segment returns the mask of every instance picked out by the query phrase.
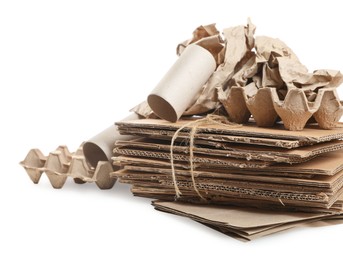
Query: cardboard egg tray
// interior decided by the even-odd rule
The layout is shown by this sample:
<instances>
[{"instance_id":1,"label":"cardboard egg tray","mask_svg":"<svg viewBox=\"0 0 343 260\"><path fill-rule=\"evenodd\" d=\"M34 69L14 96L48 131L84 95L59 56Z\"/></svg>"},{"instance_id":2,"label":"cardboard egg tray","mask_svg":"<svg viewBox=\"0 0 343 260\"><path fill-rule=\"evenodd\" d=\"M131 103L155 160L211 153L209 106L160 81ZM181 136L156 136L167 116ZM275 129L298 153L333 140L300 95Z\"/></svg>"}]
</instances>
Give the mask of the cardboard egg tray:
<instances>
[{"instance_id":1,"label":"cardboard egg tray","mask_svg":"<svg viewBox=\"0 0 343 260\"><path fill-rule=\"evenodd\" d=\"M228 98L222 102L231 120L237 123L248 123L251 114L259 127L269 127L274 125L279 117L283 122L285 128L289 130L302 130L312 116L318 124L320 128L326 129L330 129L334 128L341 117L343 113L343 103L339 98L335 88L325 88L319 89L315 98L312 102L307 98L304 90L296 88L288 90L284 100L280 100L276 88L264 88L258 89L254 95L250 96L247 92L245 87L231 87Z\"/></svg>"},{"instance_id":2,"label":"cardboard egg tray","mask_svg":"<svg viewBox=\"0 0 343 260\"><path fill-rule=\"evenodd\" d=\"M74 153L70 153L66 146L59 146L55 151L51 152L46 156L38 149L31 149L24 160L20 164L26 171L33 183L37 184L44 172L48 178L51 184L54 188L59 189L63 187L68 177L72 178L76 184L90 183L94 183L101 189L111 189L115 183L116 179L110 177L109 173L113 170L110 162L106 161L100 161L95 168L91 167L86 161L83 155L82 146Z\"/></svg>"}]
</instances>

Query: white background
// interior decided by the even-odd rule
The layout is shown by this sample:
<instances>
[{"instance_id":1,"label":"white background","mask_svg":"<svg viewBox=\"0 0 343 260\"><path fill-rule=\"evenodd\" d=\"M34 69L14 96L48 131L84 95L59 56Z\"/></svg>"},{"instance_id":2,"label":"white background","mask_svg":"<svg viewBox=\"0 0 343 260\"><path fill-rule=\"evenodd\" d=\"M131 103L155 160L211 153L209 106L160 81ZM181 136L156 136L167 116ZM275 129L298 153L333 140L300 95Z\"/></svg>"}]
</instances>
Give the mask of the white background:
<instances>
[{"instance_id":1,"label":"white background","mask_svg":"<svg viewBox=\"0 0 343 260\"><path fill-rule=\"evenodd\" d=\"M80 143L125 116L130 108L146 98L150 91L176 59L175 48L178 43L190 37L192 32L198 25L216 22L220 29L245 23L249 15L257 26L256 34L277 37L286 42L310 70L325 68L343 70L342 40L342 13L336 1L184 1L71 1L1 1L0 3L0 93L1 136L0 145L1 156L0 203L0 259L113 259L117 258L144 259L220 259L225 258L238 259L320 259L340 256L343 226L297 229L263 238L249 243L240 242L189 220L155 211L147 199L133 197L127 186L117 184L112 190L102 191L92 184L78 185L69 180L61 190L53 189L44 175L38 185L34 185L18 164L32 147L40 148L45 155L61 144L66 144L74 151Z\"/></svg>"}]
</instances>

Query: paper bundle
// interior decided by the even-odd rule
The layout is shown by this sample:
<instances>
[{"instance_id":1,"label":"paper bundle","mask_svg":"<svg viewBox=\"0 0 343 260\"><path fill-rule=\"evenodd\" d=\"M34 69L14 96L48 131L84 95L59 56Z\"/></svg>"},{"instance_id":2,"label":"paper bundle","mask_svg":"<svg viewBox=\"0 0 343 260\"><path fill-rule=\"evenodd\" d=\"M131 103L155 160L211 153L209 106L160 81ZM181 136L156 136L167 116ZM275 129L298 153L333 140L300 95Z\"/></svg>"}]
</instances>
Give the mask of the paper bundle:
<instances>
[{"instance_id":1,"label":"paper bundle","mask_svg":"<svg viewBox=\"0 0 343 260\"><path fill-rule=\"evenodd\" d=\"M179 120L176 124L157 119L145 119L117 123L119 132L124 135L129 134L141 137L130 141L118 141L114 150L114 165L121 165L122 169L113 173L112 176L119 178L120 182L130 184L134 195L171 202L154 202L154 206L160 210L188 217L228 234L233 234L245 239L251 239L319 219L339 218L343 211L343 141L339 140L343 137L343 129L341 124L336 128L329 131L323 130L316 125L309 126L300 132L290 132L281 125L271 128L256 127L255 123L233 126L211 122L197 127L193 140L192 153L190 149L190 134L192 127L185 127L178 134L173 146L170 142L182 125L189 125L190 120ZM286 218L282 224L273 222L269 224L252 223L248 230L224 225L218 215L210 221L205 213L221 212L225 216L225 211L232 211L238 213L225 219L229 222L241 219L243 213L254 219L262 212L267 220L274 220L276 216L281 215ZM299 214L303 216L301 220L291 220ZM179 202L194 203L198 205L183 204ZM307 214L295 212L312 212ZM200 119L193 119L194 123Z\"/></svg>"},{"instance_id":2,"label":"paper bundle","mask_svg":"<svg viewBox=\"0 0 343 260\"><path fill-rule=\"evenodd\" d=\"M118 123L119 133L141 136L146 138L129 141L117 141L114 153L120 155L114 158L114 164L124 166L112 176L120 177L120 181L133 185L132 192L137 195L161 199L173 200L180 190L180 200L202 203L212 203L298 210L316 212L338 212L342 210L342 201L338 200L343 191L342 153L343 141L336 140L343 137L343 128L336 128L328 132L317 127L307 128L300 132L291 132L286 130L274 128L267 129L249 125L232 127L221 124L216 125L211 122L198 127L193 138L194 147L190 147L189 135L192 127L184 128L172 147L171 140L177 130L185 121L181 120L177 123L171 123L161 120L148 119ZM175 169L172 175L172 163ZM239 138L239 143L233 140ZM255 144L250 144L253 139Z\"/></svg>"}]
</instances>

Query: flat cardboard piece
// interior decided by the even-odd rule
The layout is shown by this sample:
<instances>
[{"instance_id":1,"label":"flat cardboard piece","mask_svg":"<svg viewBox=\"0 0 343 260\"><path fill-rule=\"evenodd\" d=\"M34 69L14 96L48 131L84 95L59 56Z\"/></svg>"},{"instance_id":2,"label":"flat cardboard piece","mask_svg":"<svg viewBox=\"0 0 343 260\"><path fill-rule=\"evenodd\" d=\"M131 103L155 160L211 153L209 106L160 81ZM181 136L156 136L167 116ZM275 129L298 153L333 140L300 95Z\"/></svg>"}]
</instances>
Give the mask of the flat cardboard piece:
<instances>
[{"instance_id":1,"label":"flat cardboard piece","mask_svg":"<svg viewBox=\"0 0 343 260\"><path fill-rule=\"evenodd\" d=\"M212 143L228 144L232 143L241 144L247 144L276 147L286 148L289 149L296 148L301 146L299 141L295 140L287 140L267 138L249 137L229 135L211 134L201 133L197 133L194 140L195 144L201 143L201 141L214 142ZM120 127L120 132L124 135L132 135L144 137L154 139L167 140L171 140L175 133L175 131L170 130L166 130L142 128ZM177 142L181 142L185 140L189 141L189 133L184 132L180 132L176 140Z\"/></svg>"},{"instance_id":2,"label":"flat cardboard piece","mask_svg":"<svg viewBox=\"0 0 343 260\"><path fill-rule=\"evenodd\" d=\"M182 193L181 200L188 201L218 203L216 204L227 203L232 204L238 198L243 199L244 206L252 200L260 200L259 204L267 206L271 205L282 206L286 209L297 207L297 208L314 207L318 208L329 209L343 192L342 185L343 187L342 174L333 180L331 184L333 188L317 187L313 185L296 184L290 185L279 183L280 184L262 182L258 182L247 180L233 180L196 177L195 182L199 191L206 200L204 202L195 191L190 177L178 174L176 178L178 187ZM122 169L111 175L119 178L121 183L127 183L133 185L132 191L136 194L157 194L151 190L158 190L161 195L175 196L175 191L171 174L151 173L145 173ZM156 199L162 199L161 197L155 196Z\"/></svg>"},{"instance_id":3,"label":"flat cardboard piece","mask_svg":"<svg viewBox=\"0 0 343 260\"><path fill-rule=\"evenodd\" d=\"M324 191L328 192L339 189L340 186L343 180L343 170L333 176L315 176L311 178L306 177L302 178L298 176L294 177L288 177L255 175L253 171L248 175L239 173L223 171L212 171L208 169L206 170L195 170L194 173L195 177L201 179L214 179L223 180L224 183L230 181L242 181L249 182L249 186L253 188L252 182L256 182L263 187L267 187L270 184L288 185L294 185L301 186L301 189L305 191L307 187L320 188L319 192ZM124 165L123 168L129 172L133 172L133 174L128 173L127 176L123 176L122 179L130 178L130 180L138 180L164 178L166 179L171 176L171 168L163 168L147 166ZM190 176L189 170L175 169L176 176Z\"/></svg>"},{"instance_id":4,"label":"flat cardboard piece","mask_svg":"<svg viewBox=\"0 0 343 260\"><path fill-rule=\"evenodd\" d=\"M271 128L258 127L253 124L249 124L235 127L217 124L216 125L212 124L200 125L197 128L197 132L195 135L195 139L197 139L197 135L203 133L215 135L241 136L246 138L245 143L250 144L250 138L260 138L289 140L298 142L298 146L304 146L343 138L343 123L339 123L336 128L329 130L324 130L315 125L309 125L302 131L287 131L282 125L278 125ZM121 134L125 134L128 128L137 130L136 135L140 135L138 131L142 131L145 129L154 129L160 131L160 136L164 135L164 130L171 131L175 131L186 124L190 122L190 120L180 120L175 123L171 123L164 120L156 119L143 119L141 120L135 120L124 122L117 122L118 129ZM182 132L190 132L190 127L185 127ZM240 142L244 142L243 138ZM258 144L255 140L254 144Z\"/></svg>"},{"instance_id":5,"label":"flat cardboard piece","mask_svg":"<svg viewBox=\"0 0 343 260\"><path fill-rule=\"evenodd\" d=\"M211 156L205 155L199 154L201 155L193 155L193 162L201 167L218 167L241 168L246 168L250 169L261 168L265 168L272 164L270 162L256 161L250 161L242 159L229 158L225 158L216 156ZM119 155L123 155L132 157L161 160L170 161L170 152L149 151L143 150L125 149L115 148L113 152ZM189 156L179 153L175 153L173 156L175 162L180 163L189 162Z\"/></svg>"},{"instance_id":6,"label":"flat cardboard piece","mask_svg":"<svg viewBox=\"0 0 343 260\"><path fill-rule=\"evenodd\" d=\"M254 175L279 176L305 178L310 178L319 175L327 175L331 176L343 170L343 150L338 150L340 151L326 153L319 156L312 160L305 162L291 165L282 163L269 165L268 167L256 168L252 170L239 168L240 167L231 167L227 165L222 166L217 164L216 171L229 173L233 173L250 175L253 173ZM170 169L170 161L155 159L141 158L121 156L113 157L115 165L125 165L144 166ZM215 167L215 165L201 165L195 164L193 169L198 170L208 171L209 168ZM189 169L189 162L175 162L176 169Z\"/></svg>"},{"instance_id":7,"label":"flat cardboard piece","mask_svg":"<svg viewBox=\"0 0 343 260\"><path fill-rule=\"evenodd\" d=\"M292 228L298 226L318 226L329 225L331 220L332 220L331 224L338 224L343 223L341 215L335 215L319 213L279 212L246 208L231 207L209 206L198 205L173 202L153 201L152 205L158 210L189 218L238 239L250 240Z\"/></svg>"},{"instance_id":8,"label":"flat cardboard piece","mask_svg":"<svg viewBox=\"0 0 343 260\"><path fill-rule=\"evenodd\" d=\"M157 205L165 207L172 208L173 210L183 212L188 215L194 216L207 221L212 224L216 223L228 227L240 229L249 229L259 227L264 227L273 225L277 225L309 219L327 216L328 214L309 213L297 212L283 212L262 210L260 209L235 207L212 205L199 205L187 203L170 202L160 201L154 201L152 205Z\"/></svg>"},{"instance_id":9,"label":"flat cardboard piece","mask_svg":"<svg viewBox=\"0 0 343 260\"><path fill-rule=\"evenodd\" d=\"M299 163L304 162L321 154L338 150L343 149L343 141L336 140L329 142L321 143L314 145L287 150L280 148L265 147L250 145L238 144L225 144L214 142L203 141L197 143L200 144L193 148L194 155L207 155L228 158L235 158L268 162ZM132 152L141 150L145 151L156 152L159 154L166 153L170 153L170 143L148 139L143 139L135 141L120 141L116 142L115 153L122 154L121 150L131 150ZM189 155L189 147L181 143L173 146L174 155L181 154ZM207 147L211 145L211 149Z\"/></svg>"},{"instance_id":10,"label":"flat cardboard piece","mask_svg":"<svg viewBox=\"0 0 343 260\"><path fill-rule=\"evenodd\" d=\"M222 197L222 196L217 197L215 203L211 201L207 202L201 201L196 193L186 192L187 198L181 196L177 201L178 202L190 203L200 205L212 205L233 206L253 208L264 209L273 211L294 212L324 213L331 214L339 214L343 212L343 201L337 200L333 203L331 207L318 203L306 201L304 203L292 201L292 204L286 203L285 205L284 200L277 200L279 199L271 200L251 197L251 198L242 197L235 195ZM133 185L131 190L134 195L137 196L166 201L176 201L175 196L175 190L171 189L166 189L162 190L159 188L154 188L146 186L137 186Z\"/></svg>"}]
</instances>

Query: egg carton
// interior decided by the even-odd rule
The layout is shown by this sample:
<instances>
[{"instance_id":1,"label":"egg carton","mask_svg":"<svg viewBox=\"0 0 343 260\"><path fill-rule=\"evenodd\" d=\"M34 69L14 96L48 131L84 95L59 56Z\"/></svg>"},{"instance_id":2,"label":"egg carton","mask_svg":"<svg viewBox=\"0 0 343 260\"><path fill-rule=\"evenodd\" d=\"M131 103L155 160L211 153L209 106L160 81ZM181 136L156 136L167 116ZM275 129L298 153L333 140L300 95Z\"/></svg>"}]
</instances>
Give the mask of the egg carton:
<instances>
[{"instance_id":1,"label":"egg carton","mask_svg":"<svg viewBox=\"0 0 343 260\"><path fill-rule=\"evenodd\" d=\"M274 125L279 117L282 121L285 128L289 130L302 130L312 117L318 124L321 129L330 129L335 128L343 113L343 103L340 99L335 88L323 88L318 90L318 92L311 97L306 96L305 91L297 88L290 89L283 100L280 99L275 88L263 88L251 91L248 84L246 87L232 87L229 91L227 99L221 101L231 120L237 123L247 123L252 114L257 125L261 127L270 127Z\"/></svg>"},{"instance_id":2,"label":"egg carton","mask_svg":"<svg viewBox=\"0 0 343 260\"><path fill-rule=\"evenodd\" d=\"M113 170L111 163L107 161L100 161L95 168L90 166L86 161L81 147L74 153L70 153L66 146L60 146L46 157L39 149L31 149L24 160L20 164L26 171L33 183L37 184L44 172L48 178L51 184L54 188L59 189L63 187L68 177L73 178L74 182L78 184L89 183L94 183L101 189L110 189L114 186L116 179L110 177L110 174Z\"/></svg>"}]
</instances>

